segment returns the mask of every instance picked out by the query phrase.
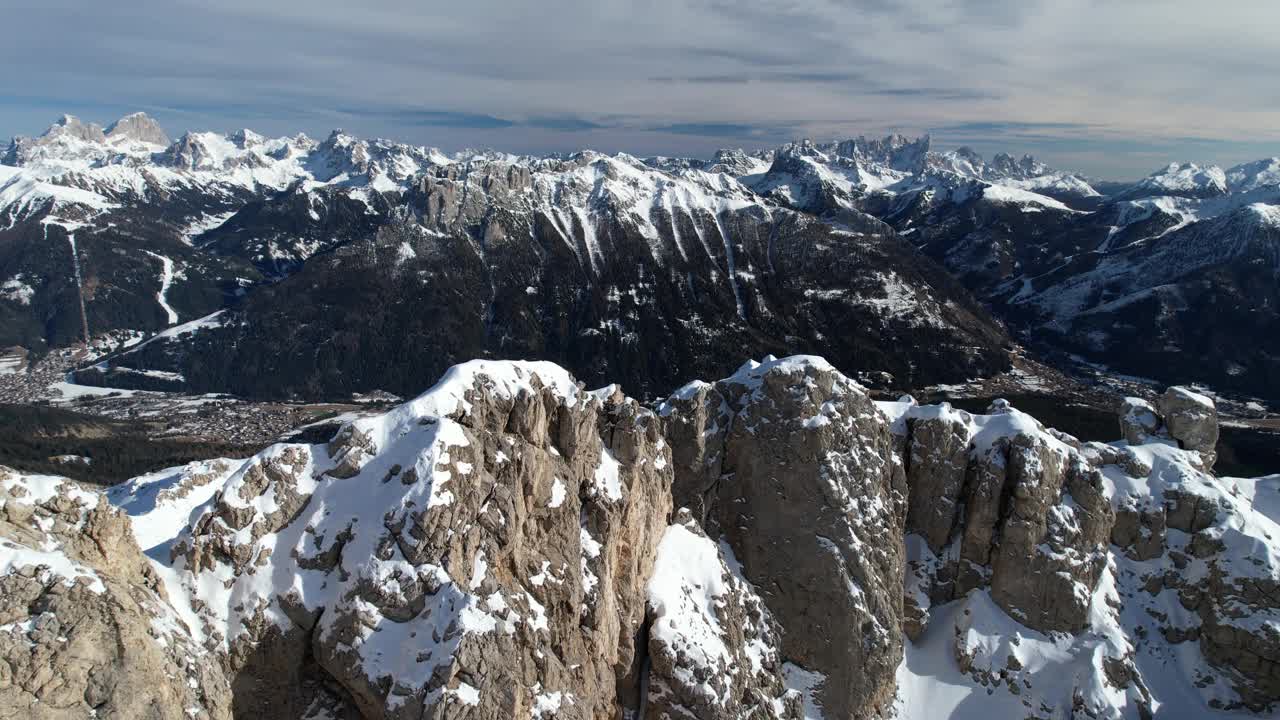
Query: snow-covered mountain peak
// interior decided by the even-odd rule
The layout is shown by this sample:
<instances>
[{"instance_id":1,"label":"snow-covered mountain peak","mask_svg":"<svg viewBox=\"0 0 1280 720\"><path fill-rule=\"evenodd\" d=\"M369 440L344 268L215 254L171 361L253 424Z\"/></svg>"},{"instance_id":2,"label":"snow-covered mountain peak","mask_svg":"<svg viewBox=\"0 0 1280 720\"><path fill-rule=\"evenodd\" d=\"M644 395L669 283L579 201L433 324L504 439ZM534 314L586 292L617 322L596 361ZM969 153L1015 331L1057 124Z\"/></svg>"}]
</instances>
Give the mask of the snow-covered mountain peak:
<instances>
[{"instance_id":1,"label":"snow-covered mountain peak","mask_svg":"<svg viewBox=\"0 0 1280 720\"><path fill-rule=\"evenodd\" d=\"M92 123L85 123L73 115L65 114L40 137L44 138L59 137L72 137L87 142L105 142L105 137L101 127Z\"/></svg>"},{"instance_id":2,"label":"snow-covered mountain peak","mask_svg":"<svg viewBox=\"0 0 1280 720\"><path fill-rule=\"evenodd\" d=\"M952 151L942 152L931 152L927 159L930 169L951 172L965 177L981 179L987 175L987 170L985 160L982 156L971 148L965 146Z\"/></svg>"},{"instance_id":3,"label":"snow-covered mountain peak","mask_svg":"<svg viewBox=\"0 0 1280 720\"><path fill-rule=\"evenodd\" d=\"M266 142L267 138L249 129L245 128L230 134L229 137L236 145L242 148L249 148ZM307 146L313 144L304 135L304 141Z\"/></svg>"},{"instance_id":4,"label":"snow-covered mountain peak","mask_svg":"<svg viewBox=\"0 0 1280 720\"><path fill-rule=\"evenodd\" d=\"M1227 186L1232 193L1247 192L1266 187L1275 187L1280 186L1280 158L1270 157L1235 166L1226 171Z\"/></svg>"},{"instance_id":5,"label":"snow-covered mountain peak","mask_svg":"<svg viewBox=\"0 0 1280 720\"><path fill-rule=\"evenodd\" d=\"M1008 178L1025 179L1047 175L1054 171L1044 164L1038 161L1030 154L1025 154L1019 159L1015 160L1011 155L1002 152L995 155L990 164L990 169Z\"/></svg>"},{"instance_id":6,"label":"snow-covered mountain peak","mask_svg":"<svg viewBox=\"0 0 1280 720\"><path fill-rule=\"evenodd\" d=\"M19 137L13 138L8 150L3 158L4 164L19 166L46 163L65 165L90 165L101 161L112 153L101 127L95 124L86 124L73 115L64 115L37 138Z\"/></svg>"},{"instance_id":7,"label":"snow-covered mountain peak","mask_svg":"<svg viewBox=\"0 0 1280 720\"><path fill-rule=\"evenodd\" d=\"M990 164L972 148L964 147L944 152L933 151L929 135L914 140L896 134L872 141L864 137L832 144L796 143L780 148L769 171L761 177L743 177L743 181L760 193L775 197L778 201L813 211L862 208L883 204L886 198L922 197L933 203L962 203L978 196L991 201L1062 210L1071 210L1061 203L1096 198L1100 194L1080 175L1051 169L1027 154L1018 160L1001 152ZM1003 188L984 193L982 188Z\"/></svg>"},{"instance_id":8,"label":"snow-covered mountain peak","mask_svg":"<svg viewBox=\"0 0 1280 720\"><path fill-rule=\"evenodd\" d=\"M1257 218L1260 224L1273 228L1280 228L1280 206L1262 203L1254 203L1247 206L1247 210L1254 214Z\"/></svg>"},{"instance_id":9,"label":"snow-covered mountain peak","mask_svg":"<svg viewBox=\"0 0 1280 720\"><path fill-rule=\"evenodd\" d=\"M1190 162L1173 162L1136 183L1119 195L1127 199L1160 195L1203 198L1228 194L1228 186L1226 174L1219 166L1203 166Z\"/></svg>"},{"instance_id":10,"label":"snow-covered mountain peak","mask_svg":"<svg viewBox=\"0 0 1280 720\"><path fill-rule=\"evenodd\" d=\"M266 167L276 151L289 149L289 141L285 139L261 143L256 135L241 133L226 135L210 132L188 132L166 151L164 161L176 168L195 171L218 171L236 168Z\"/></svg>"},{"instance_id":11,"label":"snow-covered mountain peak","mask_svg":"<svg viewBox=\"0 0 1280 720\"><path fill-rule=\"evenodd\" d=\"M775 162L782 156L811 158L819 162L851 168L857 166L865 169L890 170L898 172L918 172L923 166L925 158L930 151L931 138L927 135L919 138L910 138L896 133L880 138L869 138L865 136L840 141L820 143L807 138L790 143L778 149L774 155Z\"/></svg>"},{"instance_id":12,"label":"snow-covered mountain peak","mask_svg":"<svg viewBox=\"0 0 1280 720\"><path fill-rule=\"evenodd\" d=\"M169 145L171 141L158 122L143 112L137 112L125 116L108 126L105 133L107 139L114 141L129 141L164 147Z\"/></svg>"},{"instance_id":13,"label":"snow-covered mountain peak","mask_svg":"<svg viewBox=\"0 0 1280 720\"><path fill-rule=\"evenodd\" d=\"M721 149L716 152L710 165L705 169L709 172L723 172L736 177L762 173L767 171L772 162L774 151L757 151L750 153L740 149Z\"/></svg>"},{"instance_id":14,"label":"snow-covered mountain peak","mask_svg":"<svg viewBox=\"0 0 1280 720\"><path fill-rule=\"evenodd\" d=\"M933 172L950 172L963 177L1057 197L1084 198L1097 197L1098 193L1078 174L1056 170L1038 161L1032 155L1024 155L1018 159L1007 153L999 153L988 163L981 154L968 147L962 147L957 150L939 153L930 153L928 160L929 170Z\"/></svg>"}]
</instances>

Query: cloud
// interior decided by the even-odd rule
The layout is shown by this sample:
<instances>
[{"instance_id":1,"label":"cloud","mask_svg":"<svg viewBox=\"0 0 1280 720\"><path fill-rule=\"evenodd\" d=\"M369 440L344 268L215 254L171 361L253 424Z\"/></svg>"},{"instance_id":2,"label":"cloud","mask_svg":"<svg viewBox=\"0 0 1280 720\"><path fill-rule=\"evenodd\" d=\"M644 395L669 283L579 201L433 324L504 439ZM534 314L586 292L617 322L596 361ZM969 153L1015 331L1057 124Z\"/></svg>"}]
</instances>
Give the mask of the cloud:
<instances>
[{"instance_id":1,"label":"cloud","mask_svg":"<svg viewBox=\"0 0 1280 720\"><path fill-rule=\"evenodd\" d=\"M867 91L869 94L890 97L915 98L921 98L939 101L969 101L998 99L1002 96L996 91L959 88L880 88Z\"/></svg>"},{"instance_id":2,"label":"cloud","mask_svg":"<svg viewBox=\"0 0 1280 720\"><path fill-rule=\"evenodd\" d=\"M355 118L379 117L400 125L417 128L445 128L486 129L509 128L517 126L516 122L488 114L434 110L412 109L391 109L377 110L365 108L348 108L340 112Z\"/></svg>"},{"instance_id":3,"label":"cloud","mask_svg":"<svg viewBox=\"0 0 1280 720\"><path fill-rule=\"evenodd\" d=\"M570 131L582 131L603 129L610 126L575 116L549 116L547 117L531 117L525 123L531 127L553 130Z\"/></svg>"},{"instance_id":4,"label":"cloud","mask_svg":"<svg viewBox=\"0 0 1280 720\"><path fill-rule=\"evenodd\" d=\"M649 128L650 132L698 136L714 138L753 139L777 139L794 137L794 130L790 128L752 125L748 124L724 122L709 122L705 123L673 123Z\"/></svg>"},{"instance_id":5,"label":"cloud","mask_svg":"<svg viewBox=\"0 0 1280 720\"><path fill-rule=\"evenodd\" d=\"M781 3L741 3L734 0L629 0L433 3L410 0L380 0L354 5L344 0L219 0L120 0L105 6L73 0L44 0L6 9L7 40L0 47L0 132L37 133L64 109L103 123L134 108L151 110L174 132L251 126L263 132L322 134L337 124L354 132L452 148L483 144L519 152L568 151L587 145L644 154L708 153L724 144L762 145L801 134L829 138L865 133L934 131L940 140L1034 149L1055 159L1086 162L1090 172L1127 173L1150 170L1152 152L1195 153L1224 161L1280 138L1274 119L1280 106L1272 75L1280 56L1273 29L1280 24L1280 4L1259 0L1206 5L1198 0L798 0Z\"/></svg>"}]
</instances>

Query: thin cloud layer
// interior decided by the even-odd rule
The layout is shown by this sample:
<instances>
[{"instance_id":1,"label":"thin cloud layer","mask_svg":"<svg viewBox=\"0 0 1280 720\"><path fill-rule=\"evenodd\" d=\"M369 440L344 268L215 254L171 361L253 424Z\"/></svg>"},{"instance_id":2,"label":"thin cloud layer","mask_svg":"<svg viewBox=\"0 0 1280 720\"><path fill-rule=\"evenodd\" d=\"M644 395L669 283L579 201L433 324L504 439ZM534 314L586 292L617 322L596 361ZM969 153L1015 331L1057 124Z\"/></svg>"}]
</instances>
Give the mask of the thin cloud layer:
<instances>
[{"instance_id":1,"label":"thin cloud layer","mask_svg":"<svg viewBox=\"0 0 1280 720\"><path fill-rule=\"evenodd\" d=\"M9 32L0 48L0 130L37 133L60 112L73 112L101 122L137 108L154 113L169 129L253 127L263 132L324 132L331 127L450 148L487 145L517 152L567 151L585 146L643 154L707 154L721 145L763 146L801 136L828 138L889 131L932 132L941 144L969 143L981 151L1035 152L1049 161L1110 177L1142 174L1170 158L1227 163L1280 152L1280 98L1271 75L1280 62L1280 6L1268 0L1210 4L1188 0L792 0L768 4L707 0L632 0L434 3L394 0L358 6L335 0L251 1L129 0L100 6L69 0L48 0L5 10Z\"/></svg>"}]
</instances>

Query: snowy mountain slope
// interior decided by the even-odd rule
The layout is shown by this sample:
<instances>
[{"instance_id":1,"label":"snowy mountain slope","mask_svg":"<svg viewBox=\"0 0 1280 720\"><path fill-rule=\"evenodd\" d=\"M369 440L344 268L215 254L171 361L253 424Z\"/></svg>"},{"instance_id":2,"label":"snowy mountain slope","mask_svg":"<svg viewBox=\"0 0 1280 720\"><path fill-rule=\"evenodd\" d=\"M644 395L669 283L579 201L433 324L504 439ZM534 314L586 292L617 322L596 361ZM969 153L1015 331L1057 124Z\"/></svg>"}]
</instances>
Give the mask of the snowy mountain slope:
<instances>
[{"instance_id":1,"label":"snowy mountain slope","mask_svg":"<svg viewBox=\"0 0 1280 720\"><path fill-rule=\"evenodd\" d=\"M1194 197L1213 197L1228 194L1227 176L1223 170L1216 166L1202 167L1194 163L1171 163L1166 167L1141 180L1129 188L1117 194L1117 198L1132 199L1155 196Z\"/></svg>"},{"instance_id":2,"label":"snowy mountain slope","mask_svg":"<svg viewBox=\"0 0 1280 720\"><path fill-rule=\"evenodd\" d=\"M1204 271L1216 273L1226 284L1210 291L1221 302L1241 296L1265 323L1276 314L1253 256L1230 249L1257 245L1244 237L1280 203L1275 161L1263 160L1226 170L1176 163L1114 196L1103 197L1080 175L1047 167L1029 156L984 158L968 149L938 152L927 137L792 143L768 152L722 151L708 161L590 153L535 157L476 150L447 155L428 148L359 139L337 130L321 143L302 136L268 139L246 130L226 135L192 132L171 143L152 120L136 113L104 130L66 117L38 139L15 139L0 167L0 269L0 342L38 349L71 342L81 335L77 291L66 281L66 268L78 262L90 330L160 330L171 317L202 317L226 307L253 306L232 325L250 334L226 339L257 355L270 348L291 357L279 375L298 379L289 392L319 394L389 386L408 393L453 361L488 352L518 351L563 362L593 380L641 378L641 392L691 374L718 374L728 368L683 364L654 379L655 367L633 357L636 346L820 351L907 379L948 372L931 345L959 351L965 377L989 373L1002 329L932 265L941 265L1029 344L1113 365L1119 352L1079 318L1087 311L1101 319L1117 300L1147 329L1178 315L1177 328L1153 339L1144 360L1171 382L1205 382L1262 396L1276 391L1269 345L1240 363L1225 356L1238 337L1216 335L1204 309L1187 314L1178 309ZM386 317L388 332L429 336L453 350L436 365L418 371L329 357L324 333L356 348L373 332L338 296L342 263L363 276L349 299L377 315L409 313L424 302L445 310L455 337L444 338L412 317ZM239 374L210 364L233 361L216 349L204 368L183 368L181 358L151 358L156 368L214 382ZM171 258L173 271L163 304L154 255ZM271 286L307 271L288 291L317 307L306 311ZM1179 360L1189 333L1207 358L1202 364ZM447 280L430 267L433 258L455 263L460 275ZM1246 313L1229 309L1231 328L1245 324ZM1170 241L1178 232L1205 244ZM351 389L335 376L362 377ZM799 262L779 262L780 247ZM691 337L711 327L711 340ZM398 294L380 285L389 276Z\"/></svg>"},{"instance_id":3,"label":"snowy mountain slope","mask_svg":"<svg viewBox=\"0 0 1280 720\"><path fill-rule=\"evenodd\" d=\"M849 158L832 156L833 146L778 154L792 164L752 181L759 191L827 218L851 208L875 215L955 275L1031 346L1054 354L1063 350L1128 373L1176 382L1199 382L1259 396L1280 397L1274 358L1280 353L1269 330L1277 321L1271 222L1280 207L1280 189L1271 159L1245 164L1227 171L1177 162L1106 198L1093 191L1058 193L1081 178L1049 170L1032 159L999 156L989 164L971 150L924 154L925 162L894 182L878 186L858 183Z\"/></svg>"},{"instance_id":4,"label":"snowy mountain slope","mask_svg":"<svg viewBox=\"0 0 1280 720\"><path fill-rule=\"evenodd\" d=\"M999 401L983 415L903 400L873 403L865 389L819 358L802 356L748 363L721 381L688 383L651 412L612 387L588 393L566 371L548 363L477 361L454 367L429 391L395 409L351 421L327 444L279 444L246 459L202 461L140 477L100 494L63 480L0 471L0 579L8 624L0 628L0 654L16 671L0 702L21 700L110 709L161 696L219 720L235 716L400 718L457 714L518 718L697 717L702 720L955 717L1237 718L1270 716L1280 699L1280 478L1219 478L1210 471L1217 425L1212 400L1176 387L1154 402L1128 399L1115 443L1082 443ZM127 683L99 686L58 648L57 622L81 654L95 631L123 637L93 648ZM29 657L38 645L59 684L42 683ZM116 601L121 625L104 625L95 608ZM34 591L60 600L39 606L22 600ZM165 676L167 658L183 671Z\"/></svg>"},{"instance_id":5,"label":"snowy mountain slope","mask_svg":"<svg viewBox=\"0 0 1280 720\"><path fill-rule=\"evenodd\" d=\"M743 179L760 193L809 212L826 213L849 208L865 209L881 208L922 193L938 201L963 203L993 186L992 198L1012 202L1060 205L1059 201L1090 204L1100 196L1081 176L1050 169L1027 155L1018 160L1001 153L990 164L968 147L946 152L932 151L929 136L913 140L894 134L882 140L859 139L837 143L814 144L807 141L784 146L775 153L773 166L764 174Z\"/></svg>"},{"instance_id":6,"label":"snowy mountain slope","mask_svg":"<svg viewBox=\"0 0 1280 720\"><path fill-rule=\"evenodd\" d=\"M1273 157L1234 166L1226 171L1226 179L1231 193L1249 192L1260 188L1280 186L1280 158Z\"/></svg>"},{"instance_id":7,"label":"snowy mountain slope","mask_svg":"<svg viewBox=\"0 0 1280 720\"><path fill-rule=\"evenodd\" d=\"M1241 207L1219 216L1171 228L1165 234L1111 251L1077 257L1050 272L1024 282L1006 301L1017 311L1027 311L1031 321L1055 334L1061 343L1124 372L1139 373L1153 367L1164 377L1201 378L1221 388L1277 398L1275 333L1280 326L1275 309L1278 299L1275 280L1280 269L1280 213L1275 205L1257 203Z\"/></svg>"},{"instance_id":8,"label":"snowy mountain slope","mask_svg":"<svg viewBox=\"0 0 1280 720\"><path fill-rule=\"evenodd\" d=\"M692 169L665 172L625 155L580 154L535 160L481 154L425 174L393 203L356 205L341 191L295 189L255 204L196 240L198 246L234 256L248 255L267 275L297 273L248 295L230 327L169 349L152 346L119 361L127 366L181 373L192 385L253 394L325 394L379 388L410 392L455 361L486 353L542 357L561 362L594 382L615 379L637 392L652 392L694 372L718 373L730 348L818 349L900 377L988 374L1003 363L1003 332L950 279L895 238L881 222L852 212L839 227L764 201L730 175ZM408 350L424 342L439 349L427 362L413 359ZM253 365L255 372L227 374L226 369ZM361 347L383 348L372 355L351 351ZM252 358L277 357L268 368Z\"/></svg>"},{"instance_id":9,"label":"snowy mountain slope","mask_svg":"<svg viewBox=\"0 0 1280 720\"><path fill-rule=\"evenodd\" d=\"M322 143L302 137L267 139L245 130L230 135L190 132L165 148L154 143L164 133L144 116L133 114L107 132L68 118L36 140L16 139L8 155L17 169L6 168L9 233L20 240L0 267L35 294L30 303L8 310L23 318L9 342L33 346L66 341L74 328L59 322L42 332L38 317L66 304L67 291L59 285L57 247L36 247L44 220L93 225L93 245L80 245L89 284L121 300L107 305L97 293L85 297L90 328L164 328L173 311L181 317L205 316L269 281L285 279L310 260L359 243L366 250L412 225L423 228L420 238L395 245L392 266L422 264L433 251L423 241L443 243L447 255L478 246L490 273L526 276L501 288L512 296L499 300L493 279L476 278L476 306L500 313L507 304L524 317L483 319L486 335L528 335L527 305L550 295L577 317L574 331L600 337L615 331L624 345L637 335L618 314L617 291L670 298L664 323L685 323L691 333L724 312L736 345L752 335L761 349L784 349L784 339L836 335L832 313L868 315L877 323L922 328L931 335L999 337L1000 330L940 275L884 235L885 227L854 211L834 231L777 208L730 175L759 173L770 155L724 151L706 165L687 163L661 170L625 155L588 153L542 159L468 150L450 157L433 150L379 141L361 141L337 130ZM814 259L804 258L802 274L781 279L775 246L797 253L809 234L837 239L814 249L849 264L852 245L868 245L876 256L900 258L859 276L807 281ZM174 261L166 308L153 266L157 255ZM654 277L619 267L637 253L666 288L654 289ZM553 288L536 292L553 277L573 278L576 300ZM532 349L565 360L563 336L545 350ZM797 302L812 307L795 323L786 308ZM974 337L954 343L958 347L986 348L992 342ZM910 366L901 355L881 365L895 370ZM416 373L411 388L445 364ZM492 242L511 249L503 258L488 248ZM482 351L474 345L454 360ZM892 152L873 143L869 152ZM526 250L513 239L531 239Z\"/></svg>"}]
</instances>

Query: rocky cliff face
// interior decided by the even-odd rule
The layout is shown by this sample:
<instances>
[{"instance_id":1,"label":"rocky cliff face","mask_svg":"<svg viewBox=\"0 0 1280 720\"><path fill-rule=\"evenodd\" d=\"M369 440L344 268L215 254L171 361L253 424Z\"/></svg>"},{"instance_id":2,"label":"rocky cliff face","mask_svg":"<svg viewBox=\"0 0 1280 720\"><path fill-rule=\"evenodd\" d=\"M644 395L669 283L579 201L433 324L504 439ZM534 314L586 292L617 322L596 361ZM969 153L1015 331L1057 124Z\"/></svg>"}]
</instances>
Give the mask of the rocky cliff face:
<instances>
[{"instance_id":1,"label":"rocky cliff face","mask_svg":"<svg viewBox=\"0 0 1280 720\"><path fill-rule=\"evenodd\" d=\"M46 718L202 718L216 720L232 718L232 689L227 677L194 638L176 609L184 600L170 597L155 566L140 552L128 516L100 494L80 488L70 480L40 476L23 476L0 466L0 676L0 716Z\"/></svg>"},{"instance_id":2,"label":"rocky cliff face","mask_svg":"<svg viewBox=\"0 0 1280 720\"><path fill-rule=\"evenodd\" d=\"M894 672L902 656L901 626L903 567L903 544L881 539L902 537L906 495L905 478L886 423L862 388L816 357L748 363L734 375L713 385L699 383L684 387L661 410L672 429L672 446L680 449L675 472L676 495L699 509L705 527L723 536L783 630L783 651L790 662L826 678L816 697L831 717L878 715L891 704ZM691 435L698 450L686 455Z\"/></svg>"},{"instance_id":3,"label":"rocky cliff face","mask_svg":"<svg viewBox=\"0 0 1280 720\"><path fill-rule=\"evenodd\" d=\"M818 357L752 361L721 381L691 383L651 410L611 388L587 393L565 370L547 363L474 362L453 368L433 389L388 413L351 420L328 444L280 444L246 460L216 460L143 476L101 495L59 479L5 473L0 479L0 710L32 717L538 718L751 719L942 717L980 709L991 716L1133 718L1271 711L1280 700L1280 478L1236 479L1210 475L1213 403L1175 387L1155 406L1129 401L1119 424L1127 443L1081 443L998 401L983 415L911 401L874 402L864 388Z\"/></svg>"}]
</instances>

